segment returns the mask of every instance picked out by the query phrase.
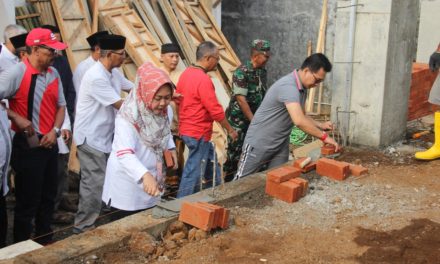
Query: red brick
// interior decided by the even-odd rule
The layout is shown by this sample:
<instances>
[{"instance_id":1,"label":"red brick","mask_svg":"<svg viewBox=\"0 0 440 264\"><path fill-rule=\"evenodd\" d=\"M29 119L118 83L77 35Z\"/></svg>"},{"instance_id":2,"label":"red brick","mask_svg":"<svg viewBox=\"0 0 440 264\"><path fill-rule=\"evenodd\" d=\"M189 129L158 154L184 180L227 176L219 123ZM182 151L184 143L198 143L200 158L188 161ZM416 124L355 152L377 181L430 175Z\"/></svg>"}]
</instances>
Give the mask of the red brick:
<instances>
[{"instance_id":1,"label":"red brick","mask_svg":"<svg viewBox=\"0 0 440 264\"><path fill-rule=\"evenodd\" d=\"M274 182L279 183L287 181L292 178L299 177L301 172L300 170L291 166L284 166L267 172L267 179Z\"/></svg>"},{"instance_id":2,"label":"red brick","mask_svg":"<svg viewBox=\"0 0 440 264\"><path fill-rule=\"evenodd\" d=\"M290 181L294 182L301 186L302 192L302 196L305 196L307 194L308 190L308 181L304 179L297 177L299 178L295 178L288 181Z\"/></svg>"},{"instance_id":3,"label":"red brick","mask_svg":"<svg viewBox=\"0 0 440 264\"><path fill-rule=\"evenodd\" d=\"M302 193L301 186L296 183L289 181L284 182L280 183L276 183L271 181L266 181L266 193L271 196L289 203L292 203L296 201L300 198Z\"/></svg>"},{"instance_id":4,"label":"red brick","mask_svg":"<svg viewBox=\"0 0 440 264\"><path fill-rule=\"evenodd\" d=\"M331 155L336 153L335 148L335 146L331 145L323 145L325 146L321 147L321 154L324 155Z\"/></svg>"},{"instance_id":5,"label":"red brick","mask_svg":"<svg viewBox=\"0 0 440 264\"><path fill-rule=\"evenodd\" d=\"M298 169L300 169L302 173L306 173L308 172L316 169L316 162L313 162L313 161L307 164L304 168L300 168L300 164L307 158L305 157L303 158L301 158L294 161L293 166Z\"/></svg>"},{"instance_id":6,"label":"red brick","mask_svg":"<svg viewBox=\"0 0 440 264\"><path fill-rule=\"evenodd\" d=\"M223 229L226 229L229 225L229 217L230 213L229 209L216 205L204 202L197 202L198 205L211 209L215 211L214 223L212 227L212 228L216 228L219 227Z\"/></svg>"},{"instance_id":7,"label":"red brick","mask_svg":"<svg viewBox=\"0 0 440 264\"><path fill-rule=\"evenodd\" d=\"M317 167L316 169L318 174L322 176L326 176L332 178L336 180L342 180L346 179L349 175L349 164L345 162L341 162L326 158L322 158L317 161Z\"/></svg>"},{"instance_id":8,"label":"red brick","mask_svg":"<svg viewBox=\"0 0 440 264\"><path fill-rule=\"evenodd\" d=\"M221 223L219 227L223 229L225 229L229 227L229 222L230 210L226 208L224 208L223 214L222 216Z\"/></svg>"},{"instance_id":9,"label":"red brick","mask_svg":"<svg viewBox=\"0 0 440 264\"><path fill-rule=\"evenodd\" d=\"M360 165L349 164L350 173L351 175L356 176L360 176L368 173L368 169Z\"/></svg>"},{"instance_id":10,"label":"red brick","mask_svg":"<svg viewBox=\"0 0 440 264\"><path fill-rule=\"evenodd\" d=\"M428 101L429 92L437 76L438 72L430 72L428 64L414 63L413 66L410 92L409 97L408 109L408 113L407 117L409 121L429 114L432 112L431 105Z\"/></svg>"},{"instance_id":11,"label":"red brick","mask_svg":"<svg viewBox=\"0 0 440 264\"><path fill-rule=\"evenodd\" d=\"M222 214L222 207L204 202L196 202L196 204L202 207L212 210L214 210L214 218L212 228L218 228L221 220L220 218Z\"/></svg>"},{"instance_id":12,"label":"red brick","mask_svg":"<svg viewBox=\"0 0 440 264\"><path fill-rule=\"evenodd\" d=\"M207 208L195 203L184 202L182 205L179 217L179 221L183 222L205 231L209 231L213 228L215 215L215 210Z\"/></svg>"}]
</instances>

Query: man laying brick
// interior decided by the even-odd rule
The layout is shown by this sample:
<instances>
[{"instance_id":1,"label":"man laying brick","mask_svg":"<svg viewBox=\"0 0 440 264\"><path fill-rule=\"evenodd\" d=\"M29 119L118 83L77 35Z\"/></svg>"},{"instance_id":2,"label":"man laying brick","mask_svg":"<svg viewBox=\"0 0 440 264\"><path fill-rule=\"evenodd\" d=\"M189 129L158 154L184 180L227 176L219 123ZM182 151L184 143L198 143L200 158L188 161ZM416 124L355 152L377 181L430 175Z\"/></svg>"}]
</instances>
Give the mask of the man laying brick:
<instances>
[{"instance_id":1,"label":"man laying brick","mask_svg":"<svg viewBox=\"0 0 440 264\"><path fill-rule=\"evenodd\" d=\"M249 127L244 143L237 172L234 180L262 170L266 165L269 169L280 165L288 161L289 149L289 137L293 124L297 126L305 132L315 137L319 138L325 143L330 144L335 146L335 150L338 151L339 147L335 140L328 136L325 130L332 130L334 125L330 122L318 122L309 117L304 114L304 106L307 95L306 90L311 88L322 82L325 79L326 73L331 71L332 66L326 56L320 53L309 56L303 63L300 69L294 71L283 77L273 84L266 94L263 101L254 116Z\"/></svg>"},{"instance_id":2,"label":"man laying brick","mask_svg":"<svg viewBox=\"0 0 440 264\"><path fill-rule=\"evenodd\" d=\"M440 113L438 110L435 114L434 125L434 129L435 137L433 146L429 150L422 152L418 152L414 155L416 159L425 160L432 160L440 158ZM436 79L431 89L430 94L428 100L431 104L440 105L440 74L438 74ZM429 66L432 72L438 72L440 67L440 42L436 51L430 56Z\"/></svg>"}]
</instances>

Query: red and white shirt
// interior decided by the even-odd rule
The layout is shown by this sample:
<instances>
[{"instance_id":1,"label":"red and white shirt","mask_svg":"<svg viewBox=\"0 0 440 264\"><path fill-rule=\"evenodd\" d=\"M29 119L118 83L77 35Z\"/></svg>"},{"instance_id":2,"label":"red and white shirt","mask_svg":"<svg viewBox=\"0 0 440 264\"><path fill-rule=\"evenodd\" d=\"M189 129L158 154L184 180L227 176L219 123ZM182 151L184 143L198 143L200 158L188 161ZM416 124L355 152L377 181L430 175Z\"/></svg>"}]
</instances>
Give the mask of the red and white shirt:
<instances>
[{"instance_id":1,"label":"red and white shirt","mask_svg":"<svg viewBox=\"0 0 440 264\"><path fill-rule=\"evenodd\" d=\"M66 105L61 80L56 69L50 66L46 72L40 72L31 65L27 59L26 59L0 74L0 99L9 99L9 108L21 116L26 118L31 121L36 132L43 135L48 133L53 129L58 108ZM12 128L16 133L20 130L12 123Z\"/></svg>"}]
</instances>

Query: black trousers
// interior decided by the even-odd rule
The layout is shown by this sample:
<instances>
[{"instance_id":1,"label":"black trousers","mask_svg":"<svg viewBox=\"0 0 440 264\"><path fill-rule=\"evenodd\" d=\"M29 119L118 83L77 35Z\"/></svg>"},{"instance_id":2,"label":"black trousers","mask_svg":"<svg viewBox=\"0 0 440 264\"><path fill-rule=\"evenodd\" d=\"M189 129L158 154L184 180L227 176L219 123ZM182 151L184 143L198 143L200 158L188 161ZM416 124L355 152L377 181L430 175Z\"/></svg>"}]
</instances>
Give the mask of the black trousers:
<instances>
[{"instance_id":1,"label":"black trousers","mask_svg":"<svg viewBox=\"0 0 440 264\"><path fill-rule=\"evenodd\" d=\"M58 149L57 145L50 149L40 147L34 148L29 148L25 137L21 134L16 134L13 140L11 160L11 164L16 173L15 182L15 189L16 201L13 232L14 236L14 243L26 240L30 238L33 230L32 220L35 219L35 231L34 240L41 244L46 244L52 241L52 233L51 225L54 208L54 203L57 191L57 163Z\"/></svg>"},{"instance_id":2,"label":"black trousers","mask_svg":"<svg viewBox=\"0 0 440 264\"><path fill-rule=\"evenodd\" d=\"M7 210L6 205L5 198L3 195L3 185L0 189L0 248L2 248L6 246L6 241L8 224L7 217Z\"/></svg>"}]
</instances>

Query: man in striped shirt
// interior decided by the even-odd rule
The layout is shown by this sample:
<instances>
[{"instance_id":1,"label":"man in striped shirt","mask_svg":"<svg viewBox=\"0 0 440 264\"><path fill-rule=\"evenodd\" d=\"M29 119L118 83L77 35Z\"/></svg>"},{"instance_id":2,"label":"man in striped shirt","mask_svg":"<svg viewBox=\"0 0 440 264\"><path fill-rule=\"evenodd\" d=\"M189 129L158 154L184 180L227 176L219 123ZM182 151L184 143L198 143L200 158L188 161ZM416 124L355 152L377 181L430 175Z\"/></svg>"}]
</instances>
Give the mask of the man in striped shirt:
<instances>
[{"instance_id":1,"label":"man in striped shirt","mask_svg":"<svg viewBox=\"0 0 440 264\"><path fill-rule=\"evenodd\" d=\"M66 102L64 98L62 84L58 73L51 65L56 50L63 50L68 46L58 41L50 30L39 28L35 28L27 35L26 42L28 57L21 62L15 65L0 75L0 99L9 99L8 117L12 122L12 128L16 133L13 140L12 147L11 165L16 173L15 183L16 201L14 224L14 243L29 239L33 231L32 221L35 217L35 235L34 240L42 244L46 244L52 241L51 224L55 197L57 189L57 157L58 151L57 138L60 134L60 128L64 119Z\"/></svg>"}]
</instances>

